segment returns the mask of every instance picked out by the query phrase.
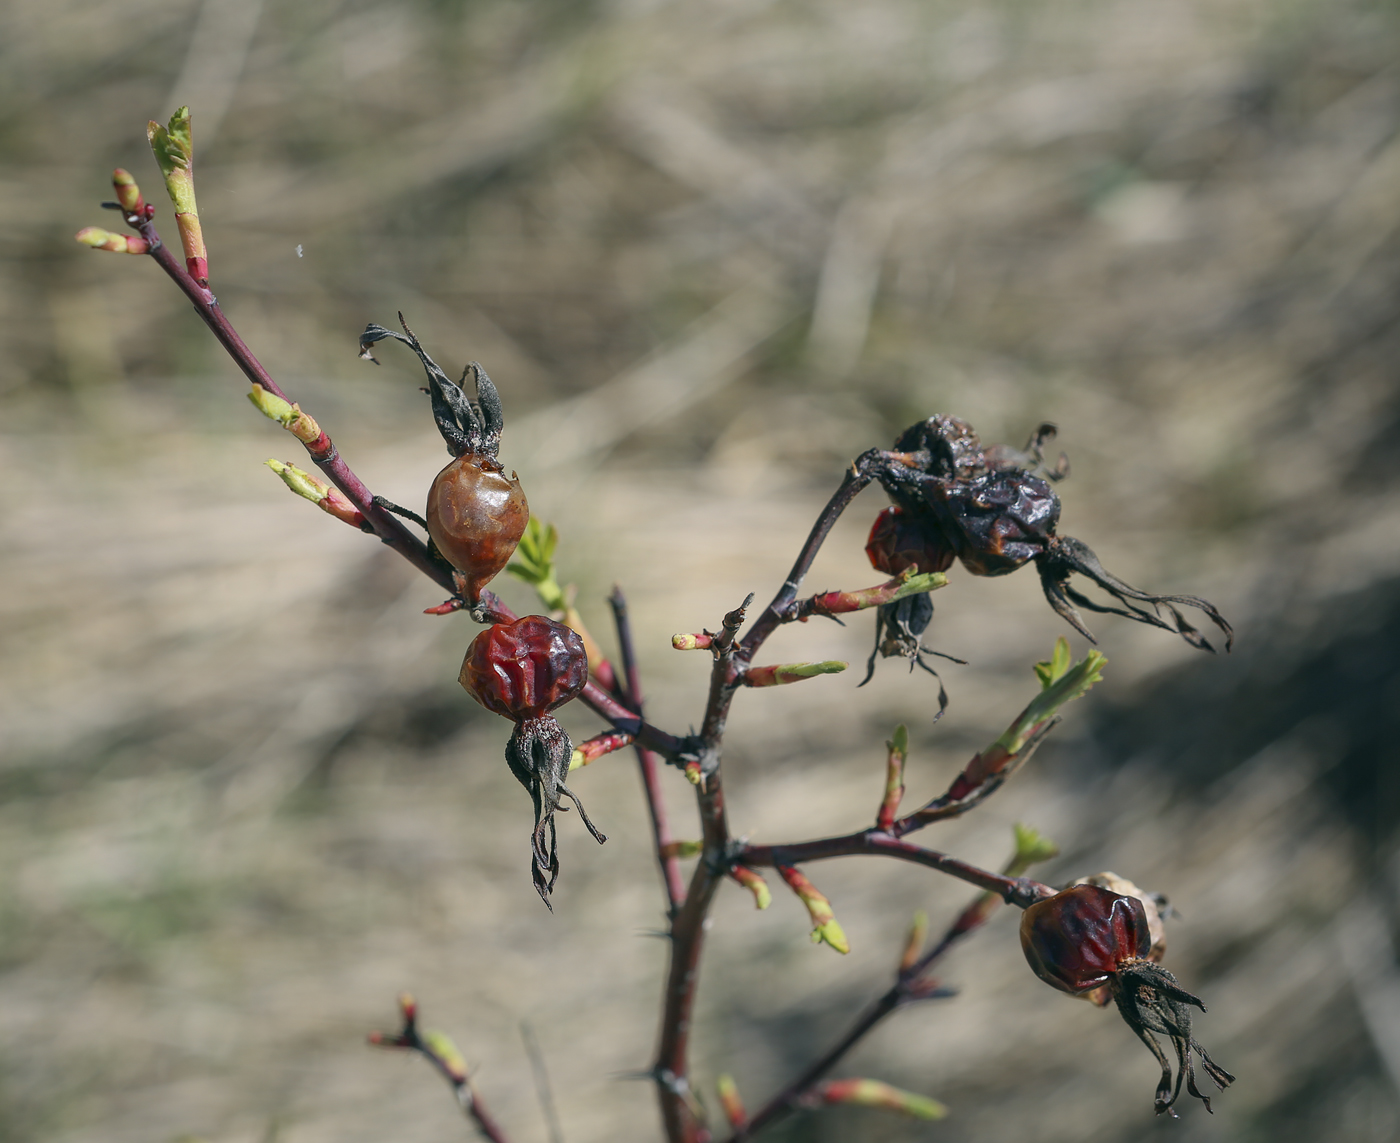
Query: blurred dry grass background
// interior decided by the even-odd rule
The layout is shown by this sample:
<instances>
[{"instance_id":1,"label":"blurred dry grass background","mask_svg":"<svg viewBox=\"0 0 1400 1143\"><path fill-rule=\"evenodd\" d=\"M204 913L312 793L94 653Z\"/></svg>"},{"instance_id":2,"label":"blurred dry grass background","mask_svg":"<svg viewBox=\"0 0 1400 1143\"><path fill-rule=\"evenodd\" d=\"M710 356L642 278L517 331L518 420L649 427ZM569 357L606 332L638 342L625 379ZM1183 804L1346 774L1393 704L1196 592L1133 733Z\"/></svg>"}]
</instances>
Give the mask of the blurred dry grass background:
<instances>
[{"instance_id":1,"label":"blurred dry grass background","mask_svg":"<svg viewBox=\"0 0 1400 1143\"><path fill-rule=\"evenodd\" d=\"M294 450L242 403L240 378L154 266L76 247L119 163L159 199L143 122L193 105L200 199L216 291L248 342L378 492L412 505L443 458L408 359L387 346L380 370L354 359L357 331L402 309L444 366L481 359L507 401L504 459L519 470L536 512L562 526L561 558L598 633L613 580L629 590L656 721L679 729L699 717L704 662L668 652L669 633L711 625L748 590L771 592L846 460L934 410L968 417L990 442L1054 419L1073 462L1063 523L1134 584L1210 596L1237 622L1237 654L1211 661L1158 633L1100 620L1110 674L1013 789L929 843L996 864L1024 819L1065 845L1050 880L1113 868L1177 902L1169 964L1212 1004L1199 1035L1240 1080L1209 1115L1152 1121L1153 1064L1115 1018L1049 992L1024 969L1008 917L947 963L960 998L900 1016L853 1057L845 1074L875 1074L946 1100L952 1116L930 1126L832 1112L795 1119L776 1139L1388 1140L1400 1137L1400 980L1395 967L1400 508L1396 504L1400 256L1400 9L1382 0L1134 0L701 4L319 0L12 0L0 10L0 403L0 609L0 1139L87 1141L453 1139L468 1133L427 1068L362 1047L405 986L480 1066L480 1086L520 1140L544 1139L518 1023L540 1036L570 1141L656 1138L651 1091L615 1078L648 1062L662 963L656 886L631 762L619 754L581 777L591 813L613 839L601 851L566 824L557 915L539 908L526 877L527 802L499 758L506 727L475 709L453 682L470 623L421 617L437 590L365 539L289 497L259 462ZM883 737L902 719L914 732L911 798L930 792L1018 708L1060 627L1027 573L989 584L960 575L937 597L936 644L973 662L947 672L953 707L934 731L931 686L888 665L865 691L848 675L741 700L729 740L734 826L764 839L850 828L875 808ZM968 895L919 871L849 861L813 868L853 940L849 958L811 947L794 901L755 916L742 893L723 894L702 989L696 1080L730 1069L755 1105L883 985L912 909L947 918ZM812 586L863 586L870 492L837 531ZM782 632L775 656L865 658L870 624ZM690 789L673 774L673 811L684 835Z\"/></svg>"}]
</instances>

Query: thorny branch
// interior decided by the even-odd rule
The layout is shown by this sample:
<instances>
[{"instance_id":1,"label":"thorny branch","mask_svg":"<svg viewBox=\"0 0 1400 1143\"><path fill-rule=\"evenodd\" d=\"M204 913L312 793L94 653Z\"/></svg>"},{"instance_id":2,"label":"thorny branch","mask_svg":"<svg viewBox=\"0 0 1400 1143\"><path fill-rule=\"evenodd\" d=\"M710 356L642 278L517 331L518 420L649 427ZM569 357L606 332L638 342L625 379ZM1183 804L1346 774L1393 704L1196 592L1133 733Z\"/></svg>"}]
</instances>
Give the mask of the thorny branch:
<instances>
[{"instance_id":1,"label":"thorny branch","mask_svg":"<svg viewBox=\"0 0 1400 1143\"><path fill-rule=\"evenodd\" d=\"M854 461L814 523L784 583L741 641L738 637L753 596L725 616L718 634L678 638L676 645L710 649L714 657L701 733L677 737L646 722L626 603L618 588L610 598L619 642L621 678L606 663L578 696L613 728L580 750L582 763L631 742L636 750L670 917L670 958L656 1061L652 1068L670 1143L707 1143L712 1137L689 1081L687 1054L708 912L722 878L759 867L777 867L787 881L827 905L795 866L836 856L877 855L918 863L983 889L936 946L921 956L908 949L893 986L864 1012L842 1038L737 1131L730 1143L746 1140L811 1097L819 1080L865 1035L898 1006L941 993L926 972L951 944L983 924L999 900L1026 908L1056 892L1023 876L1015 861L1000 875L902 839L905 834L972 809L996 791L1027 759L1056 721L1055 708L1093 683L1101 658L1092 655L1057 683L1047 677L1044 692L996 743L972 759L945 793L904 818L895 817L903 773L894 776L875 826L850 834L782 845L754 845L730 840L721 775L723 737L730 704L765 639L781 624L877 606L883 608L944 585L943 575L888 568L896 578L863 592L826 592L798 601L798 591L838 518L866 486L879 479L888 489L916 488L926 478L934 454L908 433L895 445L917 451L869 450ZM178 286L237 365L259 391L283 402L309 455L361 516L344 516L377 536L453 596L432 614L467 608L459 576L435 550L414 535L354 474L320 426L291 402L240 337L207 287L207 265L199 239L198 281L162 242L151 221L151 207L123 205L123 219L142 236L146 251ZM1200 607L1229 637L1230 628L1211 605L1189 596L1149 596L1108 575L1080 542L1053 536L1053 519L1040 568L1052 606L1087 635L1069 601L1100 611L1126 613L1094 604L1066 585L1071 571L1086 575L1131 609L1129 617L1176 631L1194 645L1210 648L1172 604ZM403 1028L397 1035L371 1037L376 1044L419 1051L450 1081L464 1110L487 1139L504 1143L506 1137L475 1095L460 1055L445 1036L418 1033L412 997L401 997ZM695 785L702 835L700 860L686 889L661 794L659 758L682 767ZM513 622L516 614L487 591L472 616L482 622ZM1134 603L1169 606L1175 627ZM141 201L129 176L121 172L135 203Z\"/></svg>"},{"instance_id":2,"label":"thorny branch","mask_svg":"<svg viewBox=\"0 0 1400 1143\"><path fill-rule=\"evenodd\" d=\"M591 680L579 698L617 730L634 737L671 919L671 951L660 1040L654 1070L667 1137L677 1143L698 1143L709 1136L688 1079L688 1043L707 913L726 869L738 862L750 866L793 864L840 855L879 854L916 862L975 884L1023 907L1052 891L1038 883L1008 879L944 855L899 840L900 836L929 822L963 812L992 792L1000 782L978 791L974 798L938 801L897 822L889 834L869 830L847 836L778 847L745 846L731 853L720 769L723 735L729 706L750 660L777 626L831 610L822 596L798 602L797 594L826 537L844 510L882 469L903 464L905 455L873 448L855 461L816 521L784 584L742 642L737 639L752 597L724 617L720 633L713 637L714 668L701 733L696 737L675 737L642 719L641 690L624 597L615 590L612 600L624 677L613 695ZM323 434L306 448L312 459L363 515L382 540L446 590L457 592L451 571L393 515L383 509ZM177 284L244 374L255 384L283 400L289 400L235 331L211 291L197 284L160 239L149 219L135 221L157 264ZM687 891L683 884L661 797L657 754L674 764L685 764L698 778L697 798L704 839L703 853ZM458 1095L489 1139L504 1139L464 1083ZM488 618L509 623L517 616L491 593L483 593ZM850 1040L853 1044L884 1015L883 1011ZM762 1125L757 1117L748 1131Z\"/></svg>"},{"instance_id":3,"label":"thorny branch","mask_svg":"<svg viewBox=\"0 0 1400 1143\"><path fill-rule=\"evenodd\" d=\"M671 925L670 961L665 989L662 1028L653 1072L668 1138L675 1143L700 1143L708 1137L698 1103L689 1087L687 1052L708 910L728 865L730 842L720 770L723 732L729 705L738 683L735 640L753 598L752 592L738 608L726 614L712 644L714 657L709 695L700 737L704 754L686 770L695 777L702 830L702 852L683 906Z\"/></svg>"}]
</instances>

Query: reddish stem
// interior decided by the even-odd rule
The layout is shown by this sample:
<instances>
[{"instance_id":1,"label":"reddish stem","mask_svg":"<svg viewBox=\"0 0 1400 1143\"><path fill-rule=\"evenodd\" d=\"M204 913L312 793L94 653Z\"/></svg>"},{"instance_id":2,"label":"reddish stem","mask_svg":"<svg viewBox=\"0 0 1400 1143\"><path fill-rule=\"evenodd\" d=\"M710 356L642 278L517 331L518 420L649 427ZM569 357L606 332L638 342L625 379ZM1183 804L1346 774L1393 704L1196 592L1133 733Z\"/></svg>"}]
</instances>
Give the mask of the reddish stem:
<instances>
[{"instance_id":1,"label":"reddish stem","mask_svg":"<svg viewBox=\"0 0 1400 1143\"><path fill-rule=\"evenodd\" d=\"M305 446L314 462L364 516L381 539L426 575L450 591L454 589L450 568L432 558L425 544L412 534L401 521L375 504L372 494L340 457L329 437L323 433L319 440ZM246 345L223 313L213 293L194 281L173 253L164 245L150 220L143 219L134 224L151 245L150 256L188 297L199 315L244 374L252 383L285 400L290 400Z\"/></svg>"},{"instance_id":2,"label":"reddish stem","mask_svg":"<svg viewBox=\"0 0 1400 1143\"><path fill-rule=\"evenodd\" d=\"M921 864L948 874L999 896L1008 903L1024 908L1055 893L1052 888L1026 878L1013 878L985 870L942 853L906 842L873 828L861 832L800 843L774 846L757 846L745 844L737 848L731 858L746 865L772 867L797 864L834 857L870 854L888 856Z\"/></svg>"},{"instance_id":3,"label":"reddish stem","mask_svg":"<svg viewBox=\"0 0 1400 1143\"><path fill-rule=\"evenodd\" d=\"M702 854L683 905L671 926L671 952L657 1060L654 1071L664 1124L670 1143L708 1143L710 1134L698 1115L698 1104L689 1090L687 1050L695 1002L707 914L728 863L730 841L720 769L723 731L730 701L736 687L735 640L753 595L738 608L726 614L713 642L715 656L701 738L703 748L698 764L697 802L702 824Z\"/></svg>"},{"instance_id":4,"label":"reddish stem","mask_svg":"<svg viewBox=\"0 0 1400 1143\"><path fill-rule=\"evenodd\" d=\"M672 848L673 836L670 832L661 784L661 770L657 755L640 744L635 748L651 824L654 846L668 902L668 916L674 917L685 899L686 894L679 861ZM626 600L619 586L615 585L609 600L613 612L619 645L619 653L627 691L639 718L643 712L643 698Z\"/></svg>"},{"instance_id":5,"label":"reddish stem","mask_svg":"<svg viewBox=\"0 0 1400 1143\"><path fill-rule=\"evenodd\" d=\"M316 464L361 512L381 539L436 583L455 594L457 589L450 566L433 559L426 545L408 530L401 521L374 503L372 494L342 459L325 433L306 449ZM163 242L149 219L126 214L126 219L150 244L149 255L188 297L199 315L250 381L284 400L291 400L267 372L224 315L211 291L197 284ZM642 745L675 761L694 752L686 741L645 723L591 680L580 697L583 702L619 729L631 731ZM495 597L485 592L482 598L490 622L509 622L518 617Z\"/></svg>"},{"instance_id":6,"label":"reddish stem","mask_svg":"<svg viewBox=\"0 0 1400 1143\"><path fill-rule=\"evenodd\" d=\"M991 917L993 911L985 907L985 894L981 894L962 911L937 944L906 969L900 971L890 989L867 1007L838 1041L752 1116L744 1127L735 1131L728 1143L743 1143L764 1128L777 1122L799 1108L803 1097L867 1035L888 1016L900 1008L937 993L935 984L924 975L955 943L977 929Z\"/></svg>"},{"instance_id":7,"label":"reddish stem","mask_svg":"<svg viewBox=\"0 0 1400 1143\"><path fill-rule=\"evenodd\" d=\"M903 454L893 454L877 448L863 454L847 469L842 482L816 520L784 583L768 607L760 614L742 643L739 654L744 663L749 662L768 636L782 624L799 618L794 604L804 579L831 529L844 511L862 490Z\"/></svg>"}]
</instances>

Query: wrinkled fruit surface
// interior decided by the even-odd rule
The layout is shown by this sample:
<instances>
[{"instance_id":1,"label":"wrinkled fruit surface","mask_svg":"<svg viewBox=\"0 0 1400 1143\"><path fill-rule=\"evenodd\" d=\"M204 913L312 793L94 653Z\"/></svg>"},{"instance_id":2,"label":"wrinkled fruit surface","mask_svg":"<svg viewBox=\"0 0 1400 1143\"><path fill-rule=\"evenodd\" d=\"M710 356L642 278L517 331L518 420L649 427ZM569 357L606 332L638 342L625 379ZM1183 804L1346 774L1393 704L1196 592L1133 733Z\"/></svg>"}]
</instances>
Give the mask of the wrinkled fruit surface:
<instances>
[{"instance_id":1,"label":"wrinkled fruit surface","mask_svg":"<svg viewBox=\"0 0 1400 1143\"><path fill-rule=\"evenodd\" d=\"M430 535L439 552L467 578L470 599L474 602L485 585L507 565L529 521L529 504L514 473L508 479L500 465L492 458L470 452L454 459L435 478L429 490L425 515Z\"/></svg>"},{"instance_id":2,"label":"wrinkled fruit surface","mask_svg":"<svg viewBox=\"0 0 1400 1143\"><path fill-rule=\"evenodd\" d=\"M1147 957L1153 943L1144 906L1137 898L1121 895L1096 885L1082 883L1027 907L1022 917L1021 940L1026 959L1038 977L1059 990L1075 995L1104 985L1123 962Z\"/></svg>"},{"instance_id":3,"label":"wrinkled fruit surface","mask_svg":"<svg viewBox=\"0 0 1400 1143\"><path fill-rule=\"evenodd\" d=\"M460 684L485 708L517 722L539 717L576 697L587 682L588 662L582 639L572 629L542 616L531 615L509 624L497 624L479 633L467 651L459 677Z\"/></svg>"},{"instance_id":4,"label":"wrinkled fruit surface","mask_svg":"<svg viewBox=\"0 0 1400 1143\"><path fill-rule=\"evenodd\" d=\"M911 516L895 505L882 511L877 517L869 535L865 551L873 567L892 576L898 575L911 568L920 573L941 572L950 567L956 555L933 521Z\"/></svg>"}]
</instances>

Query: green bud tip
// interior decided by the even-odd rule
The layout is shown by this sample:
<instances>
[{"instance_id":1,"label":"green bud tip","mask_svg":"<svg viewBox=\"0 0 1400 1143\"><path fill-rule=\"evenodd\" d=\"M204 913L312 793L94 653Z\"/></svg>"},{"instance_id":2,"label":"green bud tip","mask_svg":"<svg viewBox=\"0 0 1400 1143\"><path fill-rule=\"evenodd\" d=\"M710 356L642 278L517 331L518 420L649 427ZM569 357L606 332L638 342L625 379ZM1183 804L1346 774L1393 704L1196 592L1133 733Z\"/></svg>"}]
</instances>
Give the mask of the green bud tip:
<instances>
[{"instance_id":1,"label":"green bud tip","mask_svg":"<svg viewBox=\"0 0 1400 1143\"><path fill-rule=\"evenodd\" d=\"M844 955L849 953L849 944L842 928L836 919L832 918L814 929L811 935L814 943L825 943L840 953Z\"/></svg>"}]
</instances>

